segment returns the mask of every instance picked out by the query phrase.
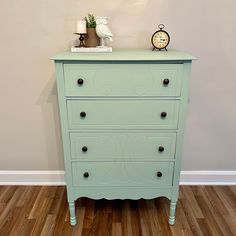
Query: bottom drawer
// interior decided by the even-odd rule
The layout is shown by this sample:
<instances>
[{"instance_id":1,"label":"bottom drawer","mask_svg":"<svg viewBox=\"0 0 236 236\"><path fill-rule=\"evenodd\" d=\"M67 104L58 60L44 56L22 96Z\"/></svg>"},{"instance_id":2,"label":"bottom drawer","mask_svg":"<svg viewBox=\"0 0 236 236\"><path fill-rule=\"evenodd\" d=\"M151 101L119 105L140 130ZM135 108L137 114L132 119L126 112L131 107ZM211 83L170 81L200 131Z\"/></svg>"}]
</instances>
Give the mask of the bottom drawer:
<instances>
[{"instance_id":1,"label":"bottom drawer","mask_svg":"<svg viewBox=\"0 0 236 236\"><path fill-rule=\"evenodd\" d=\"M173 171L174 162L88 162L72 162L72 171L73 185L76 186L140 186L157 186L161 185L170 186L172 185Z\"/></svg>"}]
</instances>

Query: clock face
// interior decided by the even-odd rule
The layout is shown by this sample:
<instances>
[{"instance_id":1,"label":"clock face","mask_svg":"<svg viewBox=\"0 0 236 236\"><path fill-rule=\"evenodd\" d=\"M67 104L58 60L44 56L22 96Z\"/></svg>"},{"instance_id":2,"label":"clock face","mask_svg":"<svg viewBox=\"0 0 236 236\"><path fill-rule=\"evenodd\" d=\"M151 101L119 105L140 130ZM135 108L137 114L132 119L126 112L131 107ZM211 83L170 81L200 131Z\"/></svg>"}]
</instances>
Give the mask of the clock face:
<instances>
[{"instance_id":1,"label":"clock face","mask_svg":"<svg viewBox=\"0 0 236 236\"><path fill-rule=\"evenodd\" d=\"M170 41L170 39L169 35L166 31L160 30L158 31L156 31L153 35L151 41L154 47L158 49L161 49L166 48Z\"/></svg>"}]
</instances>

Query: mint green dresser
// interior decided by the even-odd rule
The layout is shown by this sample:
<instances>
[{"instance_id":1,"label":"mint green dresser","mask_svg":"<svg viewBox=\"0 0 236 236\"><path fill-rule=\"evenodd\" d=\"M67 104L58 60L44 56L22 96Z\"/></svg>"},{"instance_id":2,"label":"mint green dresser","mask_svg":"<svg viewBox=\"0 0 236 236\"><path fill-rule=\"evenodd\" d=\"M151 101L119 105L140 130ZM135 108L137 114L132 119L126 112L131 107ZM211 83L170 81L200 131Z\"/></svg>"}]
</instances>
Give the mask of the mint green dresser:
<instances>
[{"instance_id":1,"label":"mint green dresser","mask_svg":"<svg viewBox=\"0 0 236 236\"><path fill-rule=\"evenodd\" d=\"M114 50L114 52L105 54L101 53L87 54L64 53L57 55L53 58L55 62L61 124L64 152L64 158L67 188L67 194L69 205L71 226L76 224L75 207L74 201L81 197L88 197L94 199L104 198L109 199L150 199L163 196L170 200L170 208L169 223L174 225L176 204L178 197L185 118L188 98L188 84L190 76L191 63L194 58L188 54L176 51L160 52L154 52L150 50Z\"/></svg>"}]
</instances>

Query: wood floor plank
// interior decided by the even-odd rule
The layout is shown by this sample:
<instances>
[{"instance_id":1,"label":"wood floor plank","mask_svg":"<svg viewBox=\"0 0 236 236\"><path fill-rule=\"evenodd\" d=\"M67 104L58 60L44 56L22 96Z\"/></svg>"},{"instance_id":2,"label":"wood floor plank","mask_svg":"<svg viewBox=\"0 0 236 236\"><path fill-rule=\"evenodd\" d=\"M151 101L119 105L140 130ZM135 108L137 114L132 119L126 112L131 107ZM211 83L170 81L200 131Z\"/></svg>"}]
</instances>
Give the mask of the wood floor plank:
<instances>
[{"instance_id":1,"label":"wood floor plank","mask_svg":"<svg viewBox=\"0 0 236 236\"><path fill-rule=\"evenodd\" d=\"M236 218L236 210L235 212L236 206L236 202L235 197L231 196L235 194L232 194L232 192L228 192L229 187L221 186L216 186L218 187L213 186L214 189L218 195L231 216L231 217Z\"/></svg>"},{"instance_id":2,"label":"wood floor plank","mask_svg":"<svg viewBox=\"0 0 236 236\"><path fill-rule=\"evenodd\" d=\"M165 198L158 198L151 200L95 200L86 198L82 198L76 201L76 214L78 222L76 226L72 227L69 222L69 214L65 186L60 186L56 187L44 186L0 186L0 236L23 236L34 235L49 236L53 235L60 236L68 236L66 235L79 236L148 236L173 236L231 236L236 235L236 186L181 186L180 191L180 197L177 205L176 218L176 222L174 226L168 225L169 205L169 200Z\"/></svg>"},{"instance_id":3,"label":"wood floor plank","mask_svg":"<svg viewBox=\"0 0 236 236\"><path fill-rule=\"evenodd\" d=\"M225 216L224 217L224 218L230 228L231 231L233 235L236 235L236 218L233 218L229 215Z\"/></svg>"},{"instance_id":4,"label":"wood floor plank","mask_svg":"<svg viewBox=\"0 0 236 236\"><path fill-rule=\"evenodd\" d=\"M63 230L65 220L66 216L66 215L68 212L68 207L66 193L64 190L64 194L62 196L61 204L60 208L60 212L59 210L56 216L56 220L55 225L53 232L54 235L62 235L61 233Z\"/></svg>"},{"instance_id":5,"label":"wood floor plank","mask_svg":"<svg viewBox=\"0 0 236 236\"><path fill-rule=\"evenodd\" d=\"M46 205L46 202L54 202L49 200L52 199L54 199L53 195L54 196L56 192L56 188L54 186L49 188L47 186L43 186L40 190L40 191L33 207L32 211L30 213L29 218L32 219L37 218L41 212L42 207L42 203L43 201Z\"/></svg>"},{"instance_id":6,"label":"wood floor plank","mask_svg":"<svg viewBox=\"0 0 236 236\"><path fill-rule=\"evenodd\" d=\"M229 187L235 196L236 198L236 186L229 186Z\"/></svg>"},{"instance_id":7,"label":"wood floor plank","mask_svg":"<svg viewBox=\"0 0 236 236\"><path fill-rule=\"evenodd\" d=\"M23 190L22 191L20 196L17 202L16 201L16 206L19 207L21 207L25 205L27 198L26 196L30 194L29 193L30 189L28 188L26 187L28 186L23 186L19 187Z\"/></svg>"},{"instance_id":8,"label":"wood floor plank","mask_svg":"<svg viewBox=\"0 0 236 236\"><path fill-rule=\"evenodd\" d=\"M11 218L16 206L15 206L23 190L22 188L18 187L13 187L14 189L14 191L10 191L10 188L8 192L11 192L12 195L8 197L7 204L0 216L0 229L2 229L7 220L8 222L10 217Z\"/></svg>"},{"instance_id":9,"label":"wood floor plank","mask_svg":"<svg viewBox=\"0 0 236 236\"><path fill-rule=\"evenodd\" d=\"M156 234L161 234L161 233L162 225L161 227L159 220L158 222L159 217L158 216L156 207L155 202L154 200L151 200L146 202L150 221L149 220L150 224L150 227L154 236Z\"/></svg>"},{"instance_id":10,"label":"wood floor plank","mask_svg":"<svg viewBox=\"0 0 236 236\"><path fill-rule=\"evenodd\" d=\"M141 226L140 217L138 207L138 201L132 200L131 199L129 206L130 204L130 216L131 222L130 220L131 225L131 229L132 235L136 236L140 236L142 235L142 231Z\"/></svg>"},{"instance_id":11,"label":"wood floor plank","mask_svg":"<svg viewBox=\"0 0 236 236\"><path fill-rule=\"evenodd\" d=\"M112 222L111 213L103 212L102 211L97 214L96 215L95 220L98 222L97 225L98 226L96 232L95 231L94 235L101 236L110 236L112 233Z\"/></svg>"},{"instance_id":12,"label":"wood floor plank","mask_svg":"<svg viewBox=\"0 0 236 236\"><path fill-rule=\"evenodd\" d=\"M10 236L29 236L33 235L32 232L32 230L35 224L36 220L34 219L26 219L28 220L24 220L21 225L18 231L17 232L13 231L12 230Z\"/></svg>"},{"instance_id":13,"label":"wood floor plank","mask_svg":"<svg viewBox=\"0 0 236 236\"><path fill-rule=\"evenodd\" d=\"M82 233L82 235L88 235L88 234L90 231L92 235L94 230L92 226L96 227L96 223L98 222L94 222L95 214L95 201L91 200L92 199L85 198L84 201L84 206L87 206L87 210L85 212L84 219L84 223ZM97 204L98 206L98 203Z\"/></svg>"},{"instance_id":14,"label":"wood floor plank","mask_svg":"<svg viewBox=\"0 0 236 236\"><path fill-rule=\"evenodd\" d=\"M84 222L85 211L85 207L78 207L77 211L76 212L77 219L78 223L77 224L73 229L73 236L76 235L74 236L82 235L82 233Z\"/></svg>"},{"instance_id":15,"label":"wood floor plank","mask_svg":"<svg viewBox=\"0 0 236 236\"><path fill-rule=\"evenodd\" d=\"M190 236L192 236L193 235L187 220L187 218L180 203L177 204L176 217L176 221L174 227L171 226L170 228L173 235L177 235L177 236L182 234L186 234ZM169 210L169 207L168 208Z\"/></svg>"},{"instance_id":16,"label":"wood floor plank","mask_svg":"<svg viewBox=\"0 0 236 236\"><path fill-rule=\"evenodd\" d=\"M56 216L54 215L49 214L46 219L41 232L40 235L41 236L49 236L53 235L53 230L55 223Z\"/></svg>"},{"instance_id":17,"label":"wood floor plank","mask_svg":"<svg viewBox=\"0 0 236 236\"><path fill-rule=\"evenodd\" d=\"M229 213L227 209L224 204L224 202L217 194L215 190L212 186L207 186L203 192L203 195L208 199L211 204L213 211L222 215L228 215Z\"/></svg>"},{"instance_id":18,"label":"wood floor plank","mask_svg":"<svg viewBox=\"0 0 236 236\"><path fill-rule=\"evenodd\" d=\"M129 200L124 200L122 203L122 234L123 236L127 236L131 235L132 236L132 232L131 221L130 209Z\"/></svg>"},{"instance_id":19,"label":"wood floor plank","mask_svg":"<svg viewBox=\"0 0 236 236\"><path fill-rule=\"evenodd\" d=\"M15 192L18 188L17 186L4 186L2 195L0 197L0 203L9 203L7 202L11 199Z\"/></svg>"},{"instance_id":20,"label":"wood floor plank","mask_svg":"<svg viewBox=\"0 0 236 236\"><path fill-rule=\"evenodd\" d=\"M0 186L0 204L1 202L1 197L2 197L4 192L8 186Z\"/></svg>"},{"instance_id":21,"label":"wood floor plank","mask_svg":"<svg viewBox=\"0 0 236 236\"><path fill-rule=\"evenodd\" d=\"M151 236L153 235L152 232L151 228L149 226L149 217L147 208L146 203L146 201L142 199L140 200L139 200L138 204L140 219L140 221L142 233L143 236Z\"/></svg>"},{"instance_id":22,"label":"wood floor plank","mask_svg":"<svg viewBox=\"0 0 236 236\"><path fill-rule=\"evenodd\" d=\"M42 208L38 209L37 217L35 217L36 221L36 223L32 231L33 234L36 235L40 235L43 228L46 222L48 210L50 208L50 204L51 206L53 200L51 199L46 198L42 199L42 201L41 207Z\"/></svg>"},{"instance_id":23,"label":"wood floor plank","mask_svg":"<svg viewBox=\"0 0 236 236\"><path fill-rule=\"evenodd\" d=\"M59 186L55 191L52 204L51 205L49 210L49 214L53 214L57 215L57 214L60 209L62 204L67 204L66 199L62 197L64 196L62 195L66 195L66 191L64 187L63 186ZM62 203L63 199L65 202Z\"/></svg>"},{"instance_id":24,"label":"wood floor plank","mask_svg":"<svg viewBox=\"0 0 236 236\"><path fill-rule=\"evenodd\" d=\"M205 216L206 225L207 223L211 231L212 236L213 235L224 235L219 226L219 223L218 225L214 216L214 214L212 214L209 208L209 204L211 204L205 200L203 196L199 197L197 196L196 198L199 205L202 211L206 217Z\"/></svg>"},{"instance_id":25,"label":"wood floor plank","mask_svg":"<svg viewBox=\"0 0 236 236\"><path fill-rule=\"evenodd\" d=\"M210 211L218 225L221 231L225 235L233 236L233 234L224 217L226 215L228 215L228 211L225 208L223 202L218 199L215 195L211 196L210 197L211 192L211 188L208 186L204 188L203 189L203 197Z\"/></svg>"},{"instance_id":26,"label":"wood floor plank","mask_svg":"<svg viewBox=\"0 0 236 236\"><path fill-rule=\"evenodd\" d=\"M163 197L155 199L155 204L156 208L157 218L158 221L160 226L161 226L160 231L158 234L160 235L171 236L173 235L171 229L170 231L170 226L168 222L169 210L169 203L170 203L168 199ZM157 232L153 232L153 233L155 236Z\"/></svg>"},{"instance_id":27,"label":"wood floor plank","mask_svg":"<svg viewBox=\"0 0 236 236\"><path fill-rule=\"evenodd\" d=\"M200 227L196 218L195 217L193 211L192 213L192 209L189 205L187 200L185 199L180 199L179 202L181 205L184 212L186 216L187 221L192 233L194 234L192 235L204 236L203 232L201 231L201 227Z\"/></svg>"},{"instance_id":28,"label":"wood floor plank","mask_svg":"<svg viewBox=\"0 0 236 236\"><path fill-rule=\"evenodd\" d=\"M9 213L6 217L5 222L4 220L4 224L2 224L1 229L1 235L9 235L11 231L12 227L14 227L14 226L17 222L19 215L22 210L22 208L18 207L14 207Z\"/></svg>"},{"instance_id":29,"label":"wood floor plank","mask_svg":"<svg viewBox=\"0 0 236 236\"><path fill-rule=\"evenodd\" d=\"M184 187L182 192L185 197L185 199L187 199L189 205L192 209L192 211L196 218L203 218L203 215L201 209L200 209L193 192L192 191L191 186L186 186Z\"/></svg>"},{"instance_id":30,"label":"wood floor plank","mask_svg":"<svg viewBox=\"0 0 236 236\"><path fill-rule=\"evenodd\" d=\"M116 200L112 201L112 222L115 223L121 223L122 219L122 209L121 205L122 201L120 200Z\"/></svg>"},{"instance_id":31,"label":"wood floor plank","mask_svg":"<svg viewBox=\"0 0 236 236\"><path fill-rule=\"evenodd\" d=\"M117 223L115 222L113 223L112 224L112 236L122 236L122 228L121 223Z\"/></svg>"},{"instance_id":32,"label":"wood floor plank","mask_svg":"<svg viewBox=\"0 0 236 236\"><path fill-rule=\"evenodd\" d=\"M209 226L206 222L205 218L201 218L197 219L197 221L201 228L201 230L204 236L205 235L213 235L211 230Z\"/></svg>"},{"instance_id":33,"label":"wood floor plank","mask_svg":"<svg viewBox=\"0 0 236 236\"><path fill-rule=\"evenodd\" d=\"M25 222L28 221L28 217L32 208L33 208L34 203L41 188L42 187L34 186L27 186L27 193L23 194L23 198L21 197L17 203L17 206L20 206L22 210L18 216L18 220L17 221L14 225L11 230L10 235L14 234L19 235L21 235L20 232L25 232L24 230L28 231L27 230L27 229L33 227L35 221L30 221L30 225ZM25 227L26 229L23 228Z\"/></svg>"}]
</instances>

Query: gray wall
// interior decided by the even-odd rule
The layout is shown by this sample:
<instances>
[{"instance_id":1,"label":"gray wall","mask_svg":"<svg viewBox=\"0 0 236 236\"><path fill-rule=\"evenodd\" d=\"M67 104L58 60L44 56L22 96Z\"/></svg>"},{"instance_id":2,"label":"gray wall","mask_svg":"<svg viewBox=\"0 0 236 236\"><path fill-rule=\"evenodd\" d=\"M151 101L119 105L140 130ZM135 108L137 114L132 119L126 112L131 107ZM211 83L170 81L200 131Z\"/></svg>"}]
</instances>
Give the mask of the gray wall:
<instances>
[{"instance_id":1,"label":"gray wall","mask_svg":"<svg viewBox=\"0 0 236 236\"><path fill-rule=\"evenodd\" d=\"M115 0L111 1L99 0L88 1L82 0L41 0L37 1L15 0L2 0L0 10L0 74L0 170L63 170L63 163L54 68L53 62L48 59L56 53L69 49L75 41L74 31L76 21L89 13L93 13L97 16L109 16L109 25L114 34L113 48L150 48L150 36L156 30L159 23L164 23L171 36L171 42L170 47L191 53L199 59L194 62L190 90L190 99L187 122L183 161L183 170L236 170L236 110L234 102L236 98L236 68L234 56L236 55L236 30L235 26L236 18L235 10L236 4L235 0L197 0L180 0L176 1L166 0Z\"/></svg>"}]
</instances>

